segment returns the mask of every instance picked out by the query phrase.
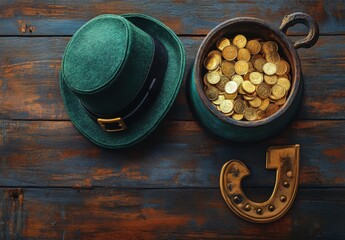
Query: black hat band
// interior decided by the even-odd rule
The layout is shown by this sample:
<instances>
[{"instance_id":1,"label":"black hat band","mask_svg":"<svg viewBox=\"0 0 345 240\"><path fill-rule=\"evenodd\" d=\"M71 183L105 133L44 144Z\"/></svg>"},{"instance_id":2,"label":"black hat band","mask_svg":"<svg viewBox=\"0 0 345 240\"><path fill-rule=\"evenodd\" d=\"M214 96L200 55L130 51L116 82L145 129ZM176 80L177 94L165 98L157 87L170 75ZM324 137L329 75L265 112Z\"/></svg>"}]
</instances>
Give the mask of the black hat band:
<instances>
[{"instance_id":1,"label":"black hat band","mask_svg":"<svg viewBox=\"0 0 345 240\"><path fill-rule=\"evenodd\" d=\"M104 130L108 132L112 132L121 131L126 129L128 124L147 109L151 104L157 96L161 88L166 70L167 67L168 55L166 48L164 46L158 39L152 38L152 40L154 43L154 53L150 69L148 74L141 88L131 103L127 105L125 109L124 109L119 112L109 115L103 115L95 113L87 108L80 100L81 105L92 120L99 124Z\"/></svg>"}]
</instances>

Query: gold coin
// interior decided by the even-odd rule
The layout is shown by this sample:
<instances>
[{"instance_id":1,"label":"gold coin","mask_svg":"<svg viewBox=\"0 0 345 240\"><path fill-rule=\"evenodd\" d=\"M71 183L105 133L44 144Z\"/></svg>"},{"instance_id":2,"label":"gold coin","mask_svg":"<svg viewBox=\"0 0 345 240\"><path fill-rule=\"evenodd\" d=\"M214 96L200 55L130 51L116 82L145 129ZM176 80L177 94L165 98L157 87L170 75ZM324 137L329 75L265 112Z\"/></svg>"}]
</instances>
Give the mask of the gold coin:
<instances>
[{"instance_id":1,"label":"gold coin","mask_svg":"<svg viewBox=\"0 0 345 240\"><path fill-rule=\"evenodd\" d=\"M219 94L219 93L216 87L212 86L210 86L206 89L205 93L206 97L210 100L212 101L217 99Z\"/></svg>"},{"instance_id":2,"label":"gold coin","mask_svg":"<svg viewBox=\"0 0 345 240\"><path fill-rule=\"evenodd\" d=\"M237 74L236 74L232 76L231 80L237 83L238 86L240 86L244 80L242 76Z\"/></svg>"},{"instance_id":3,"label":"gold coin","mask_svg":"<svg viewBox=\"0 0 345 240\"><path fill-rule=\"evenodd\" d=\"M245 80L247 81L243 81L242 83L242 87L245 92L250 93L254 93L255 91L255 85L254 85L249 81Z\"/></svg>"},{"instance_id":4,"label":"gold coin","mask_svg":"<svg viewBox=\"0 0 345 240\"><path fill-rule=\"evenodd\" d=\"M238 92L237 91L232 94L229 94L225 92L224 95L226 99L233 100L238 96Z\"/></svg>"},{"instance_id":5,"label":"gold coin","mask_svg":"<svg viewBox=\"0 0 345 240\"><path fill-rule=\"evenodd\" d=\"M219 59L219 63L223 62L222 61L222 55L221 51L217 50L213 50L209 52L207 56L213 56Z\"/></svg>"},{"instance_id":6,"label":"gold coin","mask_svg":"<svg viewBox=\"0 0 345 240\"><path fill-rule=\"evenodd\" d=\"M269 106L267 107L265 112L267 117L271 116L277 112L280 108L278 105L274 104L269 104Z\"/></svg>"},{"instance_id":7,"label":"gold coin","mask_svg":"<svg viewBox=\"0 0 345 240\"><path fill-rule=\"evenodd\" d=\"M250 60L251 56L250 52L246 49L244 48L242 48L238 50L237 59L238 60L243 60L247 62Z\"/></svg>"},{"instance_id":8,"label":"gold coin","mask_svg":"<svg viewBox=\"0 0 345 240\"><path fill-rule=\"evenodd\" d=\"M268 41L264 43L262 47L263 52L266 54L269 52L277 52L278 50L278 45L273 41Z\"/></svg>"},{"instance_id":9,"label":"gold coin","mask_svg":"<svg viewBox=\"0 0 345 240\"><path fill-rule=\"evenodd\" d=\"M208 73L207 74L207 81L211 84L217 84L220 80L220 76L219 72L215 71L213 71Z\"/></svg>"},{"instance_id":10,"label":"gold coin","mask_svg":"<svg viewBox=\"0 0 345 240\"><path fill-rule=\"evenodd\" d=\"M229 77L233 75L235 72L234 64L232 62L225 60L223 61L222 61L221 65L221 69L223 74Z\"/></svg>"},{"instance_id":11,"label":"gold coin","mask_svg":"<svg viewBox=\"0 0 345 240\"><path fill-rule=\"evenodd\" d=\"M253 100L249 101L249 104L253 107L258 108L261 104L262 100L258 97L255 97Z\"/></svg>"},{"instance_id":12,"label":"gold coin","mask_svg":"<svg viewBox=\"0 0 345 240\"><path fill-rule=\"evenodd\" d=\"M215 70L214 71L218 72L221 77L223 74L220 66Z\"/></svg>"},{"instance_id":13,"label":"gold coin","mask_svg":"<svg viewBox=\"0 0 345 240\"><path fill-rule=\"evenodd\" d=\"M281 60L287 67L286 73L287 75L290 71L290 65L287 61L283 60Z\"/></svg>"},{"instance_id":14,"label":"gold coin","mask_svg":"<svg viewBox=\"0 0 345 240\"><path fill-rule=\"evenodd\" d=\"M254 65L255 69L260 72L263 72L263 67L267 62L266 60L262 58L259 58L255 60Z\"/></svg>"},{"instance_id":15,"label":"gold coin","mask_svg":"<svg viewBox=\"0 0 345 240\"><path fill-rule=\"evenodd\" d=\"M237 47L233 45L229 45L224 48L222 52L222 57L223 55L224 59L229 60L234 60L237 56L238 52Z\"/></svg>"},{"instance_id":16,"label":"gold coin","mask_svg":"<svg viewBox=\"0 0 345 240\"><path fill-rule=\"evenodd\" d=\"M259 72L253 72L249 74L249 78L250 82L256 85L260 84L261 82L262 84L263 78L263 74Z\"/></svg>"},{"instance_id":17,"label":"gold coin","mask_svg":"<svg viewBox=\"0 0 345 240\"><path fill-rule=\"evenodd\" d=\"M277 69L277 68L275 64L270 62L267 62L263 67L263 69L264 73L268 75L272 75L276 73Z\"/></svg>"},{"instance_id":18,"label":"gold coin","mask_svg":"<svg viewBox=\"0 0 345 240\"><path fill-rule=\"evenodd\" d=\"M218 56L220 60L222 59L222 55L221 51L217 50L213 50L209 52L207 56L214 55Z\"/></svg>"},{"instance_id":19,"label":"gold coin","mask_svg":"<svg viewBox=\"0 0 345 240\"><path fill-rule=\"evenodd\" d=\"M261 101L261 105L259 107L260 110L265 111L268 106L270 103L269 99L267 98L266 98Z\"/></svg>"},{"instance_id":20,"label":"gold coin","mask_svg":"<svg viewBox=\"0 0 345 240\"><path fill-rule=\"evenodd\" d=\"M251 101L255 99L256 97L257 96L243 95L244 100Z\"/></svg>"},{"instance_id":21,"label":"gold coin","mask_svg":"<svg viewBox=\"0 0 345 240\"><path fill-rule=\"evenodd\" d=\"M263 55L261 54L256 54L255 56L254 54L250 60L250 61L254 66L255 61L258 59L263 58L264 59Z\"/></svg>"},{"instance_id":22,"label":"gold coin","mask_svg":"<svg viewBox=\"0 0 345 240\"><path fill-rule=\"evenodd\" d=\"M244 101L240 99L238 99L234 101L234 111L239 114L243 114L245 110L245 108L246 106Z\"/></svg>"},{"instance_id":23,"label":"gold coin","mask_svg":"<svg viewBox=\"0 0 345 240\"><path fill-rule=\"evenodd\" d=\"M209 84L207 80L207 74L205 74L203 78L203 81L205 86L209 86Z\"/></svg>"},{"instance_id":24,"label":"gold coin","mask_svg":"<svg viewBox=\"0 0 345 240\"><path fill-rule=\"evenodd\" d=\"M275 75L270 76L266 75L264 75L264 80L267 84L272 85L276 84L277 83L278 77Z\"/></svg>"},{"instance_id":25,"label":"gold coin","mask_svg":"<svg viewBox=\"0 0 345 240\"><path fill-rule=\"evenodd\" d=\"M275 63L277 69L276 73L277 75L281 75L285 74L287 70L287 66L286 65L283 61L280 61Z\"/></svg>"},{"instance_id":26,"label":"gold coin","mask_svg":"<svg viewBox=\"0 0 345 240\"><path fill-rule=\"evenodd\" d=\"M233 110L229 113L224 113L225 116L232 116L234 112Z\"/></svg>"},{"instance_id":27,"label":"gold coin","mask_svg":"<svg viewBox=\"0 0 345 240\"><path fill-rule=\"evenodd\" d=\"M210 71L214 70L218 67L220 63L219 58L215 57L217 56L213 54L205 58L204 63L205 68Z\"/></svg>"},{"instance_id":28,"label":"gold coin","mask_svg":"<svg viewBox=\"0 0 345 240\"><path fill-rule=\"evenodd\" d=\"M269 96L270 102L275 102L279 100L280 99L274 96L275 95L271 95Z\"/></svg>"},{"instance_id":29,"label":"gold coin","mask_svg":"<svg viewBox=\"0 0 345 240\"><path fill-rule=\"evenodd\" d=\"M243 90L243 88L242 83L240 86L239 84L238 93L239 93L243 95L247 93Z\"/></svg>"},{"instance_id":30,"label":"gold coin","mask_svg":"<svg viewBox=\"0 0 345 240\"><path fill-rule=\"evenodd\" d=\"M275 63L280 61L280 57L278 53L279 52L272 51L267 53L266 53L265 57L267 61L268 62Z\"/></svg>"},{"instance_id":31,"label":"gold coin","mask_svg":"<svg viewBox=\"0 0 345 240\"><path fill-rule=\"evenodd\" d=\"M225 88L225 92L228 94L232 94L236 92L238 88L238 87L237 83L233 81L230 81L226 83Z\"/></svg>"},{"instance_id":32,"label":"gold coin","mask_svg":"<svg viewBox=\"0 0 345 240\"><path fill-rule=\"evenodd\" d=\"M234 120L238 120L239 121L243 119L244 115L245 114L241 114L235 113L232 115L232 117Z\"/></svg>"},{"instance_id":33,"label":"gold coin","mask_svg":"<svg viewBox=\"0 0 345 240\"><path fill-rule=\"evenodd\" d=\"M217 41L216 46L217 48L222 51L225 47L230 45L230 40L226 38L221 38Z\"/></svg>"},{"instance_id":34,"label":"gold coin","mask_svg":"<svg viewBox=\"0 0 345 240\"><path fill-rule=\"evenodd\" d=\"M254 72L255 70L254 66L252 62L248 62L248 72Z\"/></svg>"},{"instance_id":35,"label":"gold coin","mask_svg":"<svg viewBox=\"0 0 345 240\"><path fill-rule=\"evenodd\" d=\"M281 85L279 84L275 84L272 88L272 95L278 99L280 99L284 97L286 93L286 92L285 88Z\"/></svg>"},{"instance_id":36,"label":"gold coin","mask_svg":"<svg viewBox=\"0 0 345 240\"><path fill-rule=\"evenodd\" d=\"M250 53L254 55L255 54L259 53L261 48L261 47L260 43L256 40L251 40L247 42L246 47L249 51Z\"/></svg>"},{"instance_id":37,"label":"gold coin","mask_svg":"<svg viewBox=\"0 0 345 240\"><path fill-rule=\"evenodd\" d=\"M223 95L219 95L217 99L211 102L216 105L220 105L222 101L223 102L225 100L225 96Z\"/></svg>"},{"instance_id":38,"label":"gold coin","mask_svg":"<svg viewBox=\"0 0 345 240\"><path fill-rule=\"evenodd\" d=\"M239 48L244 48L246 46L247 40L248 39L244 38L246 37L240 34L238 34L238 35L234 37L233 42L233 44L237 46Z\"/></svg>"},{"instance_id":39,"label":"gold coin","mask_svg":"<svg viewBox=\"0 0 345 240\"><path fill-rule=\"evenodd\" d=\"M233 109L233 104L232 100L225 99L219 106L220 107L220 111L224 113L230 113Z\"/></svg>"},{"instance_id":40,"label":"gold coin","mask_svg":"<svg viewBox=\"0 0 345 240\"><path fill-rule=\"evenodd\" d=\"M260 98L265 99L263 98L268 98L271 94L271 89L269 85L264 83L259 84L256 88L256 91Z\"/></svg>"},{"instance_id":41,"label":"gold coin","mask_svg":"<svg viewBox=\"0 0 345 240\"><path fill-rule=\"evenodd\" d=\"M253 121L257 119L257 115L255 109L251 107L249 107L245 109L244 114L244 118L248 120L249 121Z\"/></svg>"},{"instance_id":42,"label":"gold coin","mask_svg":"<svg viewBox=\"0 0 345 240\"><path fill-rule=\"evenodd\" d=\"M248 71L248 69L249 67L247 62L243 60L240 60L236 62L235 65L235 72L240 75L243 75L247 73Z\"/></svg>"},{"instance_id":43,"label":"gold coin","mask_svg":"<svg viewBox=\"0 0 345 240\"><path fill-rule=\"evenodd\" d=\"M290 75L286 74L282 74L284 75L279 76L285 78L290 79Z\"/></svg>"},{"instance_id":44,"label":"gold coin","mask_svg":"<svg viewBox=\"0 0 345 240\"><path fill-rule=\"evenodd\" d=\"M278 78L277 84L279 84L285 88L286 92L289 91L290 87L291 87L291 85L290 81L286 78Z\"/></svg>"},{"instance_id":45,"label":"gold coin","mask_svg":"<svg viewBox=\"0 0 345 240\"><path fill-rule=\"evenodd\" d=\"M249 76L250 74L250 72L247 72L243 77L244 80L250 80Z\"/></svg>"},{"instance_id":46,"label":"gold coin","mask_svg":"<svg viewBox=\"0 0 345 240\"><path fill-rule=\"evenodd\" d=\"M230 81L230 79L226 76L222 76L221 75L220 80L216 85L216 86L219 90L219 91L223 92L225 91L225 87L226 83Z\"/></svg>"},{"instance_id":47,"label":"gold coin","mask_svg":"<svg viewBox=\"0 0 345 240\"><path fill-rule=\"evenodd\" d=\"M252 92L254 93L248 93L247 91L245 95L252 97L256 97L257 95L256 91Z\"/></svg>"},{"instance_id":48,"label":"gold coin","mask_svg":"<svg viewBox=\"0 0 345 240\"><path fill-rule=\"evenodd\" d=\"M257 96L257 94L255 90L254 92L250 93L246 92L246 95L251 96ZM256 88L255 84L254 87Z\"/></svg>"},{"instance_id":49,"label":"gold coin","mask_svg":"<svg viewBox=\"0 0 345 240\"><path fill-rule=\"evenodd\" d=\"M256 114L257 112L257 119L260 120L265 118L266 116L265 111L261 110L257 110Z\"/></svg>"},{"instance_id":50,"label":"gold coin","mask_svg":"<svg viewBox=\"0 0 345 240\"><path fill-rule=\"evenodd\" d=\"M285 104L287 97L286 99L286 95L285 97L281 99L276 101L275 104L279 105L280 106L284 104Z\"/></svg>"}]
</instances>

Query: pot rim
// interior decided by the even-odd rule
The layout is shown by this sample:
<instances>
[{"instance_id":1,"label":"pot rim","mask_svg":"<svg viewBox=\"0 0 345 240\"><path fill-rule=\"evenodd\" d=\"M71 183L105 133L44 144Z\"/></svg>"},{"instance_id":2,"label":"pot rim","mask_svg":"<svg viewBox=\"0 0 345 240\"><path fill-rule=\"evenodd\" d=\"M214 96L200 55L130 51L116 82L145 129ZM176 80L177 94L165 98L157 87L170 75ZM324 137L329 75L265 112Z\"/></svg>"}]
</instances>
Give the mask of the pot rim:
<instances>
[{"instance_id":1,"label":"pot rim","mask_svg":"<svg viewBox=\"0 0 345 240\"><path fill-rule=\"evenodd\" d=\"M206 108L219 119L226 123L242 127L255 127L268 124L276 120L282 116L292 104L295 99L302 80L300 61L298 54L293 44L286 34L280 30L272 26L265 21L257 18L249 17L236 17L223 22L218 25L209 32L202 42L199 48L195 59L193 72L195 76L193 80L196 86L196 91ZM201 49L205 46L213 39L218 32L230 27L232 25L241 23L253 23L267 29L273 33L276 37L281 39L291 56L294 61L289 61L292 70L291 79L292 84L290 92L284 105L273 115L260 120L252 121L241 121L235 120L222 114L216 107L212 107L203 90L201 74L203 66L203 60L201 57L206 49Z\"/></svg>"}]
</instances>

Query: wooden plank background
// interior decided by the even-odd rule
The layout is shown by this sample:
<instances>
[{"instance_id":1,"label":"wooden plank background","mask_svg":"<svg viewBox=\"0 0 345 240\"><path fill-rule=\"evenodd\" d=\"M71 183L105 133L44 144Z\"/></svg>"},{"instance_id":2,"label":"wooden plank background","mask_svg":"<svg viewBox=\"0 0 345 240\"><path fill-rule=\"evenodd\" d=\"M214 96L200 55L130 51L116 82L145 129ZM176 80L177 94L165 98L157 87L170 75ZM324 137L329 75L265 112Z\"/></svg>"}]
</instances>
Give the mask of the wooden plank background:
<instances>
[{"instance_id":1,"label":"wooden plank background","mask_svg":"<svg viewBox=\"0 0 345 240\"><path fill-rule=\"evenodd\" d=\"M345 188L345 52L345 1L177 1L111 1L95 0L81 1L3 0L0 5L0 239L209 239L238 238L249 239L344 239ZM187 65L183 84L175 104L162 124L148 139L132 148L117 151L101 149L82 137L70 122L63 106L59 90L58 75L63 51L72 34L89 19L103 13L121 14L130 12L140 12L157 18L171 28L178 34L186 49ZM261 18L278 28L284 15L301 10L314 17L319 22L321 35L318 42L312 49L298 49L302 64L305 90L302 105L294 121L281 133L271 139L252 144L236 144L216 138L206 133L192 115L186 97L185 85L198 48L205 35L219 23L232 17L249 16ZM221 166L229 159L243 160L251 170L251 175L244 180L244 190L248 196L257 201L268 199L274 184L274 171L265 170L265 151L268 146L301 143L301 162L299 191L292 209L282 218L274 223L257 225L238 218L230 211L221 197L218 183ZM305 27L297 26L288 31L292 41L302 38L306 31Z\"/></svg>"}]
</instances>

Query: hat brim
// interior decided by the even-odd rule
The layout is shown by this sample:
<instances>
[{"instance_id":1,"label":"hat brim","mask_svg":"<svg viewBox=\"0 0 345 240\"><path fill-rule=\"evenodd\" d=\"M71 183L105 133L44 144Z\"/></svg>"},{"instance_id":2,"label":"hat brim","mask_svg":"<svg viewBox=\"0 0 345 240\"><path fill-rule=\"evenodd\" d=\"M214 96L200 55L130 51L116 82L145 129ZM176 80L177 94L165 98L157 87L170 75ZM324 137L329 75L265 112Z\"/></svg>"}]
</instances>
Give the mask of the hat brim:
<instances>
[{"instance_id":1,"label":"hat brim","mask_svg":"<svg viewBox=\"0 0 345 240\"><path fill-rule=\"evenodd\" d=\"M67 86L61 74L60 75L60 85L63 102L72 122L79 131L87 138L97 145L102 147L114 149L128 147L142 140L150 134L158 125L171 107L176 97L183 78L185 66L185 54L183 46L179 39L173 31L158 20L142 14L125 14L120 16L122 16L141 29L150 35L160 40L167 50L168 56L167 68L161 89L157 97L150 107L129 126L126 130L118 132L106 132L96 123L92 120L81 106L79 100Z\"/></svg>"}]
</instances>

